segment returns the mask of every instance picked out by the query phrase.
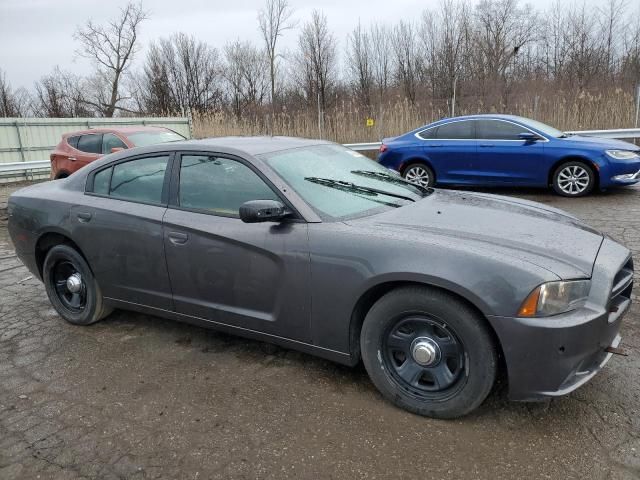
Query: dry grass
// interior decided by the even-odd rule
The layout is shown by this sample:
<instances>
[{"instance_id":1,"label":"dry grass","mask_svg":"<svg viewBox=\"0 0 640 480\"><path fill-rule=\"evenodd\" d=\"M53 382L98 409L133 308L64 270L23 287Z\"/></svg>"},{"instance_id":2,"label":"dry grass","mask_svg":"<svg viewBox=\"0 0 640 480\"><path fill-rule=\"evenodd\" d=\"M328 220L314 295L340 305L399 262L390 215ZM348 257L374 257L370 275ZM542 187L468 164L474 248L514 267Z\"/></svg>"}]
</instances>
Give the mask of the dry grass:
<instances>
[{"instance_id":1,"label":"dry grass","mask_svg":"<svg viewBox=\"0 0 640 480\"><path fill-rule=\"evenodd\" d=\"M378 110L373 127L367 127L365 123L369 113L354 102L342 102L325 112L323 135L319 135L317 111L313 109L277 113L270 128L270 115L266 112L241 118L220 112L208 115L201 115L194 118L194 134L196 138L232 135L254 135L269 134L315 138L321 137L342 143L377 141L384 137L397 135L449 115L449 108L446 101L413 105L404 100L398 99L388 103ZM497 103L484 103L477 98L463 97L456 107L456 115L480 113L510 113L536 119L564 130L623 128L633 127L635 108L633 94L620 88L596 94L584 93L577 95L570 95L559 92L549 95L527 94L512 98L508 107Z\"/></svg>"}]
</instances>

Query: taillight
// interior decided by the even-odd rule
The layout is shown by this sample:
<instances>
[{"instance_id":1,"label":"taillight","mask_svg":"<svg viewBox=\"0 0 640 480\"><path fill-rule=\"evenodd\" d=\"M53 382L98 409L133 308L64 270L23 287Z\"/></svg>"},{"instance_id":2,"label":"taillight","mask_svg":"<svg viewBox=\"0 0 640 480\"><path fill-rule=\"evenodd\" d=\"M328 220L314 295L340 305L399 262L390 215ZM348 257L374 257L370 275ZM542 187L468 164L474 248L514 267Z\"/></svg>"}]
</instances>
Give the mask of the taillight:
<instances>
[{"instance_id":1,"label":"taillight","mask_svg":"<svg viewBox=\"0 0 640 480\"><path fill-rule=\"evenodd\" d=\"M381 144L380 149L379 147L379 152L382 153L386 152L388 150L388 146L384 144Z\"/></svg>"}]
</instances>

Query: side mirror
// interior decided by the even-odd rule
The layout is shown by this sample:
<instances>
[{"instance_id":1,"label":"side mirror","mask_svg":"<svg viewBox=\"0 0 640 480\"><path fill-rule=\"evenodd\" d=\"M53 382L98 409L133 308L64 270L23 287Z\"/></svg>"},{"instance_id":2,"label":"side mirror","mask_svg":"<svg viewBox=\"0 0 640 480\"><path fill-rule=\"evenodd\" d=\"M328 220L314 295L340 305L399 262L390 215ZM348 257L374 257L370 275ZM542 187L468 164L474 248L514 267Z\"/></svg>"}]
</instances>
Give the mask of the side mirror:
<instances>
[{"instance_id":1,"label":"side mirror","mask_svg":"<svg viewBox=\"0 0 640 480\"><path fill-rule=\"evenodd\" d=\"M280 201L270 200L251 200L241 205L239 212L241 220L246 223L271 222L278 222L280 221L291 213Z\"/></svg>"},{"instance_id":2,"label":"side mirror","mask_svg":"<svg viewBox=\"0 0 640 480\"><path fill-rule=\"evenodd\" d=\"M125 149L121 147L112 147L110 153L115 153L117 152L122 151Z\"/></svg>"},{"instance_id":3,"label":"side mirror","mask_svg":"<svg viewBox=\"0 0 640 480\"><path fill-rule=\"evenodd\" d=\"M540 140L540 136L536 135L535 133L529 132L523 132L518 134L518 137L522 140L529 142L534 142L538 140Z\"/></svg>"}]
</instances>

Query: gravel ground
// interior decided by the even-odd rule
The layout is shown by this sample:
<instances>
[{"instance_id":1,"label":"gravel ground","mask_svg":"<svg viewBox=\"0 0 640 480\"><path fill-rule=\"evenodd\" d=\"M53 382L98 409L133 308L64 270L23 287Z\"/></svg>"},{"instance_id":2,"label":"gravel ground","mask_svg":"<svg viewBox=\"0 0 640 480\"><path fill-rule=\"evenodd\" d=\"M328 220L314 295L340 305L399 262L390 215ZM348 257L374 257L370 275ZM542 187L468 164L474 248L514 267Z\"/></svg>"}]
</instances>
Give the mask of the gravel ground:
<instances>
[{"instance_id":1,"label":"gravel ground","mask_svg":"<svg viewBox=\"0 0 640 480\"><path fill-rule=\"evenodd\" d=\"M625 479L640 478L640 311L637 300L625 320L622 345L631 356L616 356L590 383L566 397L546 404L508 403L504 386L497 388L477 412L457 421L440 421L417 417L389 405L375 390L362 367L350 369L311 356L149 316L119 311L92 327L75 327L62 321L49 304L42 285L16 260L6 232L6 197L14 187L0 186L0 479L27 478L271 478L350 479L361 478L477 478L496 479L535 478ZM534 200L568 210L628 245L638 258L640 251L640 188L629 188L578 199L564 199L543 191L494 191Z\"/></svg>"}]
</instances>

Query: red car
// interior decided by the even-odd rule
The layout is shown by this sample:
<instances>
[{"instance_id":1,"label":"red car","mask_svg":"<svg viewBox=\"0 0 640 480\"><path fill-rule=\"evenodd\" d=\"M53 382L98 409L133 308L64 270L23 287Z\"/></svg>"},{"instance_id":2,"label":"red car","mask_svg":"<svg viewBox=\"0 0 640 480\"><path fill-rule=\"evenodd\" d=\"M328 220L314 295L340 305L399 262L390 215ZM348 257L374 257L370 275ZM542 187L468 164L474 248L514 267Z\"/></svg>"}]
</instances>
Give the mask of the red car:
<instances>
[{"instance_id":1,"label":"red car","mask_svg":"<svg viewBox=\"0 0 640 480\"><path fill-rule=\"evenodd\" d=\"M181 135L165 127L133 127L98 128L64 134L60 142L50 156L51 164L51 179L65 178L84 166L106 154L125 149L186 139Z\"/></svg>"}]
</instances>

